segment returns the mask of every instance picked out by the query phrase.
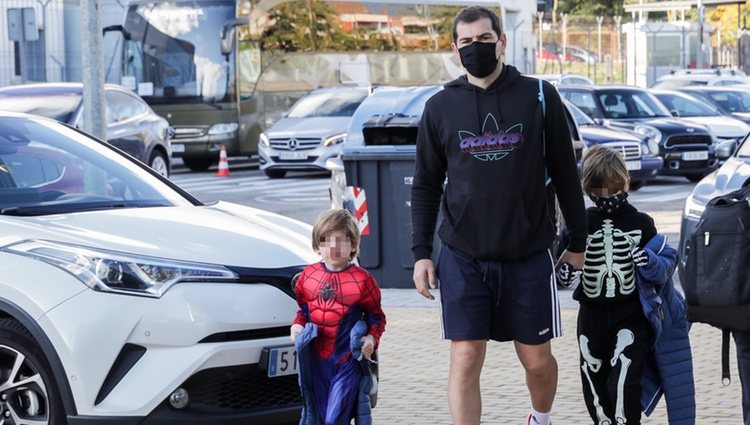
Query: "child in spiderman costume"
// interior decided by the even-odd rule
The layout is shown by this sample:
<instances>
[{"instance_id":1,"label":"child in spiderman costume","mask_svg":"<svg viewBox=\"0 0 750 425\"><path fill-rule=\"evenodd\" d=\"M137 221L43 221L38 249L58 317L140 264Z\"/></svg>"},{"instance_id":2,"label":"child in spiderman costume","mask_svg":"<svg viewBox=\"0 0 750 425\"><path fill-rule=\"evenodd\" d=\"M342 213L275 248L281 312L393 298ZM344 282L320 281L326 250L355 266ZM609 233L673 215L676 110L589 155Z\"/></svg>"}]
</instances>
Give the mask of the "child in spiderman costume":
<instances>
[{"instance_id":1,"label":"child in spiderman costume","mask_svg":"<svg viewBox=\"0 0 750 425\"><path fill-rule=\"evenodd\" d=\"M332 209L321 214L313 228L312 247L322 256L322 261L305 267L295 285L299 309L291 327L291 337L297 347L300 370L300 382L304 404L300 425L331 425L350 424L353 417L358 425L371 423L369 395L374 384L369 372L370 357L377 347L387 321L381 307L381 293L374 278L364 269L352 263L358 250L359 232L355 221L345 209Z\"/></svg>"}]
</instances>

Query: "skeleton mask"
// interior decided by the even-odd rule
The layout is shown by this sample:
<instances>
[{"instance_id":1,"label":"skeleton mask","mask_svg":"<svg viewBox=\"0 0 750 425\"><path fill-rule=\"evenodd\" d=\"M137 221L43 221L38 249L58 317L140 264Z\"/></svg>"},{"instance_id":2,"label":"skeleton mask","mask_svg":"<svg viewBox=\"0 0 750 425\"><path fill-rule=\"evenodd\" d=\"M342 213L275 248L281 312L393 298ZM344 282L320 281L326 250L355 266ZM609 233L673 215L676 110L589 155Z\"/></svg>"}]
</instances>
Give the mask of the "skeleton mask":
<instances>
[{"instance_id":1,"label":"skeleton mask","mask_svg":"<svg viewBox=\"0 0 750 425\"><path fill-rule=\"evenodd\" d=\"M590 199L594 202L598 209L604 213L609 214L613 214L622 207L628 204L627 198L629 193L623 192L612 196L613 197L598 197L594 195L589 195Z\"/></svg>"}]
</instances>

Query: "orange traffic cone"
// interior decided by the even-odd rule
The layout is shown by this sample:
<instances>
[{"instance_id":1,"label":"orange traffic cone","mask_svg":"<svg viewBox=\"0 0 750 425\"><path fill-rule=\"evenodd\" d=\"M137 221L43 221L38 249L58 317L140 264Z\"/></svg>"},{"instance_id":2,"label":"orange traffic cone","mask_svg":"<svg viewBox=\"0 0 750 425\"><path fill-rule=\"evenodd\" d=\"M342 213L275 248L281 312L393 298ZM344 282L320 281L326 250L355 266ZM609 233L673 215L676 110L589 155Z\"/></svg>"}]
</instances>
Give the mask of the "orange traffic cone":
<instances>
[{"instance_id":1,"label":"orange traffic cone","mask_svg":"<svg viewBox=\"0 0 750 425\"><path fill-rule=\"evenodd\" d=\"M218 166L218 170L216 174L217 177L229 177L230 175L227 156L226 149L224 145L222 145L220 151L220 157Z\"/></svg>"}]
</instances>

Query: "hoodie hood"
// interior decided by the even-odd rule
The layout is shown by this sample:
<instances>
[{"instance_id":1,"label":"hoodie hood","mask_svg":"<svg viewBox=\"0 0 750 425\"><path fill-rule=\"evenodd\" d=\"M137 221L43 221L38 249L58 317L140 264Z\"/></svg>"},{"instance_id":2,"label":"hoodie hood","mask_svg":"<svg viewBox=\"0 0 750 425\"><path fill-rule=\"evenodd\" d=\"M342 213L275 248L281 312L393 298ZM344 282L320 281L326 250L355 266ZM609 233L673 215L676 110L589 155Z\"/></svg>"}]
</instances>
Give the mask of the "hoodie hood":
<instances>
[{"instance_id":1,"label":"hoodie hood","mask_svg":"<svg viewBox=\"0 0 750 425\"><path fill-rule=\"evenodd\" d=\"M467 75L463 75L445 85L446 90L456 89L461 90L468 90L473 94L474 100L474 111L478 121L477 134L498 131L498 124L504 121L502 118L508 115L503 110L503 106L509 106L501 103L500 98L497 94L504 91L515 84L521 75L517 68L509 65L504 65L500 74L485 90L469 82ZM488 111L496 113L492 116L494 123L489 120Z\"/></svg>"}]
</instances>

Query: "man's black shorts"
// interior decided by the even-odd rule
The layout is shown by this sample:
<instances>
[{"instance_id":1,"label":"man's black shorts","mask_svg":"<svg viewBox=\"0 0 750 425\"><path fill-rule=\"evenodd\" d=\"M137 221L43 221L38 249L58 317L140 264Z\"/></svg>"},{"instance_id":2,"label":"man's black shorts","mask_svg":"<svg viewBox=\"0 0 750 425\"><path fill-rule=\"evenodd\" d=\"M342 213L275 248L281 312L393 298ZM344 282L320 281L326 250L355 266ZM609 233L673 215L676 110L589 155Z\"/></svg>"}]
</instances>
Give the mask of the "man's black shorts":
<instances>
[{"instance_id":1,"label":"man's black shorts","mask_svg":"<svg viewBox=\"0 0 750 425\"><path fill-rule=\"evenodd\" d=\"M562 335L560 309L554 273L554 263L548 249L519 260L502 262L476 260L467 254L443 244L437 266L437 274L440 284L443 330L444 338L452 340L479 340L516 341L531 345L540 344Z\"/></svg>"}]
</instances>

